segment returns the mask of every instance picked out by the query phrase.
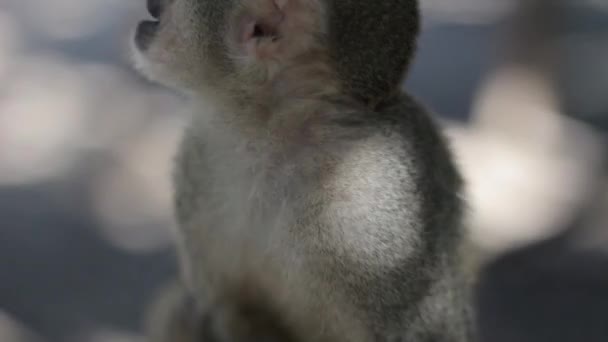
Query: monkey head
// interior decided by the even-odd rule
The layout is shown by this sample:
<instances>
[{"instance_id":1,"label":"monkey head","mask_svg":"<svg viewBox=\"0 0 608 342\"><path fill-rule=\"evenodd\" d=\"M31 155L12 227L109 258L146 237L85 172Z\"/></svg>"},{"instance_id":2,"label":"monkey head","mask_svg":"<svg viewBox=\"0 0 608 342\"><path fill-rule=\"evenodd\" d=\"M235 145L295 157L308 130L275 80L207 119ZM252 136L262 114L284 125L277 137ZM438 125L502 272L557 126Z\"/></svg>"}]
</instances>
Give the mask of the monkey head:
<instances>
[{"instance_id":1,"label":"monkey head","mask_svg":"<svg viewBox=\"0 0 608 342\"><path fill-rule=\"evenodd\" d=\"M419 20L417 0L148 0L148 9L154 20L141 22L137 28L134 41L136 66L146 76L165 85L192 92L212 89L216 95L238 95L237 90L272 83L293 66L315 63L323 64L332 75L341 93L367 103L377 102L397 91L409 65L419 28Z\"/></svg>"}]
</instances>

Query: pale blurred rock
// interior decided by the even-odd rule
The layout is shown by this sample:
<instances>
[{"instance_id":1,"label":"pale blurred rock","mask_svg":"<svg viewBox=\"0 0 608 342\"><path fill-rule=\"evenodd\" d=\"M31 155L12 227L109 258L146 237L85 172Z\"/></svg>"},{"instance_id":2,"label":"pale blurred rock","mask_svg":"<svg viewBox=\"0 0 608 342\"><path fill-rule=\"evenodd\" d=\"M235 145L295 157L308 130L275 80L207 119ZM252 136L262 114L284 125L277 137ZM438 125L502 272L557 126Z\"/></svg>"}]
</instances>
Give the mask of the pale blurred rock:
<instances>
[{"instance_id":1,"label":"pale blurred rock","mask_svg":"<svg viewBox=\"0 0 608 342\"><path fill-rule=\"evenodd\" d=\"M592 185L593 173L601 159L603 148L599 139L588 129L559 115L557 104L549 85L524 70L507 68L494 75L482 90L476 108L473 124L469 127L454 127L449 132L453 139L458 161L467 181L468 199L471 209L470 226L475 241L488 250L501 251L533 242L554 235L569 222Z\"/></svg>"},{"instance_id":2,"label":"pale blurred rock","mask_svg":"<svg viewBox=\"0 0 608 342\"><path fill-rule=\"evenodd\" d=\"M116 246L132 252L153 251L171 244L169 228L173 226L171 201L172 189L171 181L172 159L182 130L183 122L178 116L164 120L158 121L156 125L116 151L117 160L113 168L102 174L95 182L92 194L95 211L102 223L100 227L102 235Z\"/></svg>"},{"instance_id":3,"label":"pale blurred rock","mask_svg":"<svg viewBox=\"0 0 608 342\"><path fill-rule=\"evenodd\" d=\"M11 14L0 9L0 84L0 89L3 89L1 84L5 84L10 71L14 64L17 55L22 46L23 39L17 22Z\"/></svg>"},{"instance_id":4,"label":"pale blurred rock","mask_svg":"<svg viewBox=\"0 0 608 342\"><path fill-rule=\"evenodd\" d=\"M2 0L7 2L13 11L17 12L22 20L29 25L33 26L37 33L49 39L60 40L73 40L88 37L108 27L108 23L119 23L117 15L126 15L138 10L143 12L144 3L136 1L112 0L53 0L51 4L40 0Z\"/></svg>"},{"instance_id":5,"label":"pale blurred rock","mask_svg":"<svg viewBox=\"0 0 608 342\"><path fill-rule=\"evenodd\" d=\"M16 321L7 313L0 310L0 341L5 342L42 342L42 340L24 326Z\"/></svg>"},{"instance_id":6,"label":"pale blurred rock","mask_svg":"<svg viewBox=\"0 0 608 342\"><path fill-rule=\"evenodd\" d=\"M107 149L111 150L120 147L124 141L146 129L148 124L163 116L173 116L179 119L183 105L176 97L162 90L146 88L142 83L135 81L134 74L112 65L102 64L86 64L78 67L78 72L86 86L94 96L89 99L89 111L86 126L79 136L79 140L90 149Z\"/></svg>"},{"instance_id":7,"label":"pale blurred rock","mask_svg":"<svg viewBox=\"0 0 608 342\"><path fill-rule=\"evenodd\" d=\"M5 84L6 90L4 98L0 103L0 184L20 184L38 181L56 176L66 171L74 160L79 145L75 138L83 128L85 116L88 112L87 99L90 97L85 83L75 70L66 61L50 56L39 56L30 58L21 58L18 65L12 74L11 82Z\"/></svg>"}]
</instances>

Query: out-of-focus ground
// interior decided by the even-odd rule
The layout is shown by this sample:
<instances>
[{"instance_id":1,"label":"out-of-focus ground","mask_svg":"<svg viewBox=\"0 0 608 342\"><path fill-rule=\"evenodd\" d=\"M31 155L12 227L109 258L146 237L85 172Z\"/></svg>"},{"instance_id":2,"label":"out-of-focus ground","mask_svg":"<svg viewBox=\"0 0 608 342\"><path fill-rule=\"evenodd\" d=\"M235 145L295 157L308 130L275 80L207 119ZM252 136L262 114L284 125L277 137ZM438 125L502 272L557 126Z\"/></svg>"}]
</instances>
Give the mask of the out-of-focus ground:
<instances>
[{"instance_id":1,"label":"out-of-focus ground","mask_svg":"<svg viewBox=\"0 0 608 342\"><path fill-rule=\"evenodd\" d=\"M137 20L146 16L143 1L103 0L1 0L0 5L0 342L66 342L144 341L141 325L146 304L175 270L171 245L170 160L187 115L182 98L144 81L128 68L129 34ZM406 87L443 118L468 184L471 238L487 264L479 278L479 318L482 341L608 341L608 174L605 130L608 126L608 2L604 0L569 1L545 0L422 0L426 20L417 60ZM534 3L542 10L517 7Z\"/></svg>"}]
</instances>

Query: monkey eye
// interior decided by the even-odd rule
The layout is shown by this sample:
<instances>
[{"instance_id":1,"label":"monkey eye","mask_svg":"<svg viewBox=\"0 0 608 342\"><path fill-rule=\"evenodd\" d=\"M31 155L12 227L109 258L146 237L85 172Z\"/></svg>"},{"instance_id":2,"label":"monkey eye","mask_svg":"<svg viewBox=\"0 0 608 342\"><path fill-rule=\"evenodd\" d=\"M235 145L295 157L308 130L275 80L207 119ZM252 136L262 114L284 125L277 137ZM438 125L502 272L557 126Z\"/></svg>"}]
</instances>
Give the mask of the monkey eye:
<instances>
[{"instance_id":1,"label":"monkey eye","mask_svg":"<svg viewBox=\"0 0 608 342\"><path fill-rule=\"evenodd\" d=\"M257 24L256 24L253 29L252 37L257 38L263 37L267 35L261 25Z\"/></svg>"}]
</instances>

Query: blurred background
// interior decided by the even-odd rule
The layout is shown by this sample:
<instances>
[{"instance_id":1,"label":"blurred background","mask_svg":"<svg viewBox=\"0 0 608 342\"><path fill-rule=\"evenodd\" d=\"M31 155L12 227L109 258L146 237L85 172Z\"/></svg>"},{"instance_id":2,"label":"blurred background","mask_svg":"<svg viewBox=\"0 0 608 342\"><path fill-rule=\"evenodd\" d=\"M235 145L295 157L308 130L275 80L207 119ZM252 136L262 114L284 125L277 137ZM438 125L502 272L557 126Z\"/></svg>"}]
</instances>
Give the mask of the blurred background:
<instances>
[{"instance_id":1,"label":"blurred background","mask_svg":"<svg viewBox=\"0 0 608 342\"><path fill-rule=\"evenodd\" d=\"M182 98L144 81L129 68L129 38L135 23L146 16L144 0L0 0L0 342L143 342L142 323L146 306L175 271L171 237L170 165L176 142L188 115ZM470 267L483 269L477 279L477 301L481 341L608 341L608 142L608 0L421 0L425 21L418 57L405 87L441 117L469 186Z\"/></svg>"}]
</instances>

